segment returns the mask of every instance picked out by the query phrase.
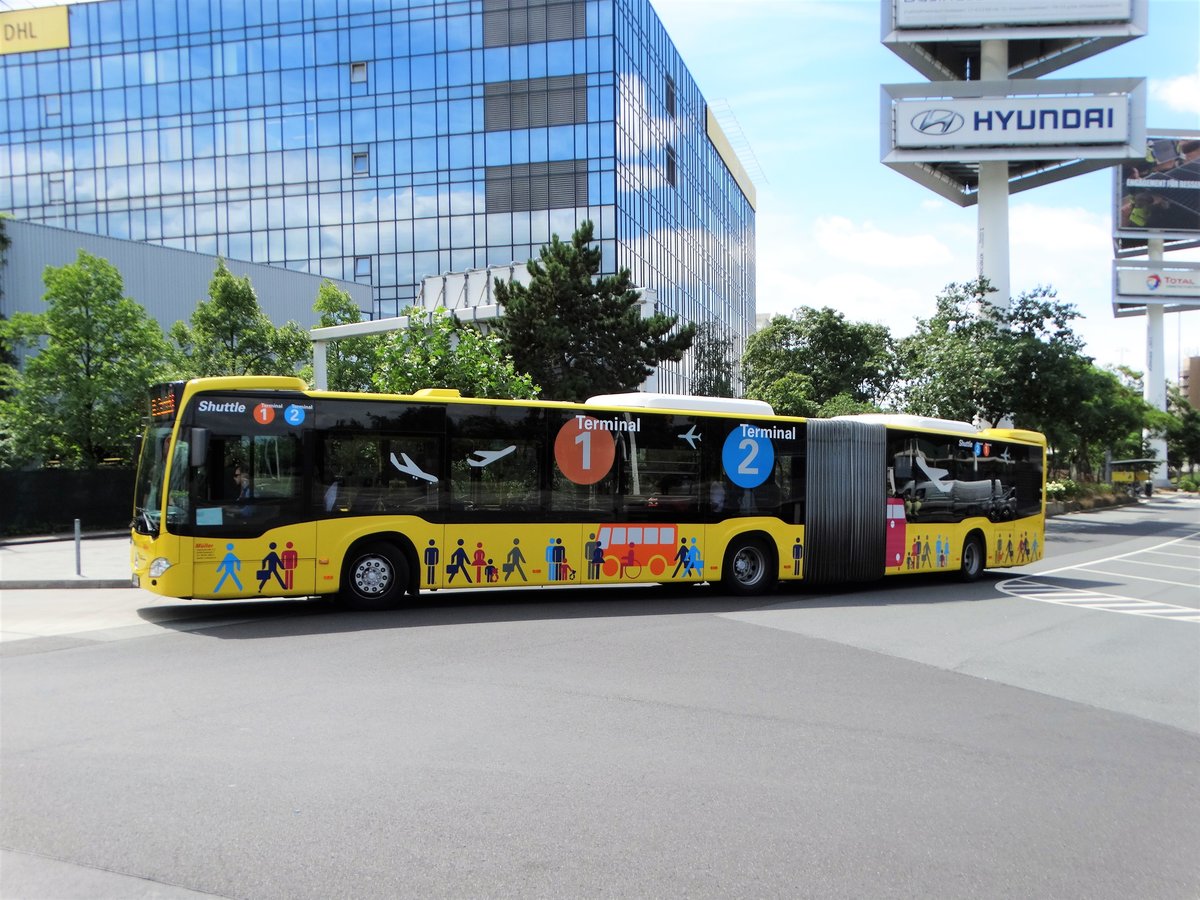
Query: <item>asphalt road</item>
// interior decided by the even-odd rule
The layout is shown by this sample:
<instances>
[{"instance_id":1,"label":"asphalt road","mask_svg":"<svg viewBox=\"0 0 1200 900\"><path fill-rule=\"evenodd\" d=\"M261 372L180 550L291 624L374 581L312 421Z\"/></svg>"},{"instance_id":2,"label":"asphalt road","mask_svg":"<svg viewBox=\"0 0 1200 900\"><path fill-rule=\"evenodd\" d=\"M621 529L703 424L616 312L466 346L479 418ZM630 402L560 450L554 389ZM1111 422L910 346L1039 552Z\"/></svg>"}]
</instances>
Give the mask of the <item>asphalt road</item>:
<instances>
[{"instance_id":1,"label":"asphalt road","mask_svg":"<svg viewBox=\"0 0 1200 900\"><path fill-rule=\"evenodd\" d=\"M1200 619L1200 504L1160 499L1134 508L1054 521L1044 562L969 586L924 577L838 591L792 591L750 604L708 590L616 589L434 594L415 609L385 614L347 614L320 603L146 605L140 627L57 633L0 643L0 895L7 897L546 897L651 896L1196 898L1200 889Z\"/></svg>"}]
</instances>

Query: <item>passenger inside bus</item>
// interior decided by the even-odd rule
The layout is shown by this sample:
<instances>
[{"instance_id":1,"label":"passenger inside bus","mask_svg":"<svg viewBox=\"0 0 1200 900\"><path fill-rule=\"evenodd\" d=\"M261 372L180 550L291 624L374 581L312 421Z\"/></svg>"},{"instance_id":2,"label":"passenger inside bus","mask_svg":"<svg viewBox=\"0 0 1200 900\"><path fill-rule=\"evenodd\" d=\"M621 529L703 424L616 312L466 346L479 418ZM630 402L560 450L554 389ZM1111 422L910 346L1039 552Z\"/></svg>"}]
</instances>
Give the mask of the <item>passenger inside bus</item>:
<instances>
[{"instance_id":1,"label":"passenger inside bus","mask_svg":"<svg viewBox=\"0 0 1200 900\"><path fill-rule=\"evenodd\" d=\"M233 478L236 492L236 499L241 500L248 500L253 496L250 475L241 464L235 465Z\"/></svg>"}]
</instances>

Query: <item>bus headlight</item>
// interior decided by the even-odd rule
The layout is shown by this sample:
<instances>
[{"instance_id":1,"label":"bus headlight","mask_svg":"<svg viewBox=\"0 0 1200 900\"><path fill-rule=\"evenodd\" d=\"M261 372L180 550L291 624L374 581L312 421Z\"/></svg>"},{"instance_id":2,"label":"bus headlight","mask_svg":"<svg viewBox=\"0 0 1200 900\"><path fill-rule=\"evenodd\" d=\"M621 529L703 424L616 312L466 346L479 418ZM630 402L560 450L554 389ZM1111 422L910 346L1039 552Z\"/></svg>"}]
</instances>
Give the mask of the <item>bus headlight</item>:
<instances>
[{"instance_id":1,"label":"bus headlight","mask_svg":"<svg viewBox=\"0 0 1200 900\"><path fill-rule=\"evenodd\" d=\"M167 558L161 557L157 557L151 563L148 572L150 576L155 578L160 577L171 567L172 563Z\"/></svg>"}]
</instances>

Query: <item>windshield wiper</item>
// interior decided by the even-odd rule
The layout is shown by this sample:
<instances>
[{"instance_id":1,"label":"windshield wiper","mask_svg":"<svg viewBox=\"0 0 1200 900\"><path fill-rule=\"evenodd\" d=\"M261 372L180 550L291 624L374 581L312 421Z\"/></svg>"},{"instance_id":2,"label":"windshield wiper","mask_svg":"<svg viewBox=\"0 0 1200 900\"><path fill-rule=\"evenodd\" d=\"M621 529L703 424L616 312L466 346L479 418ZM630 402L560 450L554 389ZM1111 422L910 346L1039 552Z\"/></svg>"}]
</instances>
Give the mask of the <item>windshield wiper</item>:
<instances>
[{"instance_id":1,"label":"windshield wiper","mask_svg":"<svg viewBox=\"0 0 1200 900\"><path fill-rule=\"evenodd\" d=\"M142 534L153 535L158 535L159 529L147 510L138 508L136 511L130 527Z\"/></svg>"}]
</instances>

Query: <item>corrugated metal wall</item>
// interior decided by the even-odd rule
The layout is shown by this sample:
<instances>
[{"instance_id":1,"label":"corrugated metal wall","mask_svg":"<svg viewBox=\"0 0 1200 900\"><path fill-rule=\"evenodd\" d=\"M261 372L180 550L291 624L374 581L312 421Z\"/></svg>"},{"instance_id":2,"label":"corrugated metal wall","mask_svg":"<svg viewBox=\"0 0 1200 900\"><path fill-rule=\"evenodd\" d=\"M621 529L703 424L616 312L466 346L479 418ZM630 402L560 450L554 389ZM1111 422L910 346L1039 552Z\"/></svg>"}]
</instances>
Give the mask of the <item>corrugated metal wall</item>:
<instances>
[{"instance_id":1,"label":"corrugated metal wall","mask_svg":"<svg viewBox=\"0 0 1200 900\"><path fill-rule=\"evenodd\" d=\"M79 248L109 261L122 273L125 295L139 302L166 330L176 321L189 319L198 301L208 299L208 287L218 262L215 256L7 219L3 227L12 244L7 251L7 264L0 272L0 285L3 291L0 312L9 317L16 311L45 312L43 273L46 266L60 266L75 262ZM277 326L292 320L306 329L318 324L313 307L322 276L235 260L227 260L228 267L235 276L249 276L263 310ZM366 317L372 307L371 286L329 279L352 296Z\"/></svg>"}]
</instances>

